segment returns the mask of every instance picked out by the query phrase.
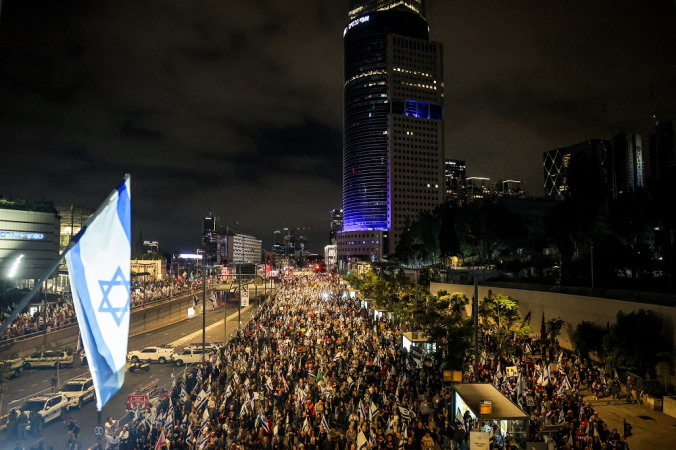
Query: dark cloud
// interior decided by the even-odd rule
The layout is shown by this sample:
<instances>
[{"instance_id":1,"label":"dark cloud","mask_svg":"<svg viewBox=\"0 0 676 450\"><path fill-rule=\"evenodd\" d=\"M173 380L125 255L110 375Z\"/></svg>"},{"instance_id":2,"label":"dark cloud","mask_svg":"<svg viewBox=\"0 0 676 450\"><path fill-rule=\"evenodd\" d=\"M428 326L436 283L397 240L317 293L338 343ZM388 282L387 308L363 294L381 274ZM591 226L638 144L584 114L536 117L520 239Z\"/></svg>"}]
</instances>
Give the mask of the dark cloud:
<instances>
[{"instance_id":1,"label":"dark cloud","mask_svg":"<svg viewBox=\"0 0 676 450\"><path fill-rule=\"evenodd\" d=\"M276 227L311 227L310 242L317 252L326 242L329 210L341 205L342 91L342 31L346 21L347 1L273 0L239 2L159 0L151 1L66 1L4 0L0 26L0 193L96 206L126 171L132 174L134 232L160 240L168 250L192 248L199 239L200 218L211 210L225 223L268 239ZM646 132L654 105L660 118L676 118L676 9L672 1L520 2L434 0L427 3L432 38L444 43L445 97L446 101L445 150L448 157L466 158L470 175L525 179L531 193L541 194L541 152L594 137L609 137L620 130Z\"/></svg>"}]
</instances>

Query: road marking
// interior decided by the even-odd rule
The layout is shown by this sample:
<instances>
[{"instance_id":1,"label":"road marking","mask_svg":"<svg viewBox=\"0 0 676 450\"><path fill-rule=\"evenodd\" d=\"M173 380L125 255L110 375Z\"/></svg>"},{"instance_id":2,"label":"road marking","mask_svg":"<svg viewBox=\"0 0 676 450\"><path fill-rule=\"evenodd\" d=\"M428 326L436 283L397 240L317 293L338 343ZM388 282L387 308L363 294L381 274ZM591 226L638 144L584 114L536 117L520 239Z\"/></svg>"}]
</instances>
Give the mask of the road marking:
<instances>
[{"instance_id":1,"label":"road marking","mask_svg":"<svg viewBox=\"0 0 676 450\"><path fill-rule=\"evenodd\" d=\"M45 383L49 380L44 380L41 382Z\"/></svg>"},{"instance_id":2,"label":"road marking","mask_svg":"<svg viewBox=\"0 0 676 450\"><path fill-rule=\"evenodd\" d=\"M37 382L36 384L34 384L30 387L34 387L37 386Z\"/></svg>"},{"instance_id":3,"label":"road marking","mask_svg":"<svg viewBox=\"0 0 676 450\"><path fill-rule=\"evenodd\" d=\"M17 390L17 392L21 392L25 390L26 389L19 389L21 390Z\"/></svg>"}]
</instances>

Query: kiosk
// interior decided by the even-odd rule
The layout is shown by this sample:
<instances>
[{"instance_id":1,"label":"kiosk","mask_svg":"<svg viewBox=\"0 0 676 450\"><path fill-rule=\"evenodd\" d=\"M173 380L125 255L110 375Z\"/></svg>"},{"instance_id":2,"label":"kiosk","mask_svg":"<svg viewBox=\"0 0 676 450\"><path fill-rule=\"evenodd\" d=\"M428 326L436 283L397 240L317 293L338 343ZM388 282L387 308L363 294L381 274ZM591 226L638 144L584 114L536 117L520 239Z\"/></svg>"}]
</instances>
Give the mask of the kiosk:
<instances>
[{"instance_id":1,"label":"kiosk","mask_svg":"<svg viewBox=\"0 0 676 450\"><path fill-rule=\"evenodd\" d=\"M380 321L383 319L387 321L390 321L392 317L392 313L388 309L380 307L374 306L373 305L374 316L374 320L376 321Z\"/></svg>"},{"instance_id":2,"label":"kiosk","mask_svg":"<svg viewBox=\"0 0 676 450\"><path fill-rule=\"evenodd\" d=\"M436 354L436 343L431 341L431 339L422 332L402 332L402 345L408 352L412 352L412 347L418 347L424 350L425 354L432 355Z\"/></svg>"},{"instance_id":3,"label":"kiosk","mask_svg":"<svg viewBox=\"0 0 676 450\"><path fill-rule=\"evenodd\" d=\"M508 433L511 440L515 441L516 445L522 449L526 448L526 442L528 435L529 417L526 413L513 403L491 384L454 384L450 386L453 390L452 401L456 419L464 423L464 418L468 415L471 422L470 426L476 430L482 428L490 433L491 437L499 434L504 441Z\"/></svg>"}]
</instances>

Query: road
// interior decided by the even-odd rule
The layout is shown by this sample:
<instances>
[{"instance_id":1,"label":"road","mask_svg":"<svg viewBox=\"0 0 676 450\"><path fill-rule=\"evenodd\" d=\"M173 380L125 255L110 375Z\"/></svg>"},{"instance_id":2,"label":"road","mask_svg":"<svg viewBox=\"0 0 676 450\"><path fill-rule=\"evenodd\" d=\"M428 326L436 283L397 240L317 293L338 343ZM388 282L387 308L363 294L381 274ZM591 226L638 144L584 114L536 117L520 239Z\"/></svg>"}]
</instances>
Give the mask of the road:
<instances>
[{"instance_id":1,"label":"road","mask_svg":"<svg viewBox=\"0 0 676 450\"><path fill-rule=\"evenodd\" d=\"M202 342L202 318L200 314L194 318L134 337L129 339L128 350L134 350L156 345L175 344L177 349L192 343ZM169 363L165 364L153 363L149 372L126 373L124 385L102 410L103 422L109 415L118 421L126 417L125 403L127 396L140 384L156 379L160 379L160 383L169 389L172 370L179 376L184 370ZM44 390L50 391L50 380L54 374L54 370L35 369L23 372L19 378L9 381L3 403L10 408L20 406L30 397ZM206 325L212 328L206 332L206 341L224 341L223 319L224 314L228 314L227 330L229 335L236 330L238 321L237 306L228 305L225 312L222 308L207 312ZM46 448L62 449L67 442L65 426L61 421L55 421L45 427L40 438L30 436L20 442L26 450L37 446L42 439ZM81 430L80 441L85 449L95 444L96 440L92 431L97 422L96 404L89 402L80 410L69 411L69 416L80 421ZM60 370L61 386L67 380L90 372L86 365L82 365L77 355L73 367ZM9 439L4 433L0 438L0 450L13 450L19 439ZM241 320L246 323L249 319L257 302L252 301L251 306L242 310ZM7 406L2 407L6 411Z\"/></svg>"}]
</instances>

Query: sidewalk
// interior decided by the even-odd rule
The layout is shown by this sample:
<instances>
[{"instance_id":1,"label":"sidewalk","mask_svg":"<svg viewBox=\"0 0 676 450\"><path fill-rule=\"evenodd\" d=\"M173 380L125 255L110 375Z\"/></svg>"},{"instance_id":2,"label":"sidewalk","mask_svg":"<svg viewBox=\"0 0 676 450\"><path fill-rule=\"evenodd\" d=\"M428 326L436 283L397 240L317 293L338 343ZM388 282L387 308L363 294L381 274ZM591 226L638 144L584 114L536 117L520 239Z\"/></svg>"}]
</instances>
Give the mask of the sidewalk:
<instances>
[{"instance_id":1,"label":"sidewalk","mask_svg":"<svg viewBox=\"0 0 676 450\"><path fill-rule=\"evenodd\" d=\"M638 404L628 404L623 398L619 400L612 400L612 396L595 401L593 396L585 395L584 401L589 402L598 413L600 418L606 422L610 430L616 428L620 434L623 434L623 419L632 426L632 434L627 440L631 450L647 450L676 448L676 420L660 411L651 411L644 400L644 405ZM585 390L581 390L581 394L590 394Z\"/></svg>"}]
</instances>

